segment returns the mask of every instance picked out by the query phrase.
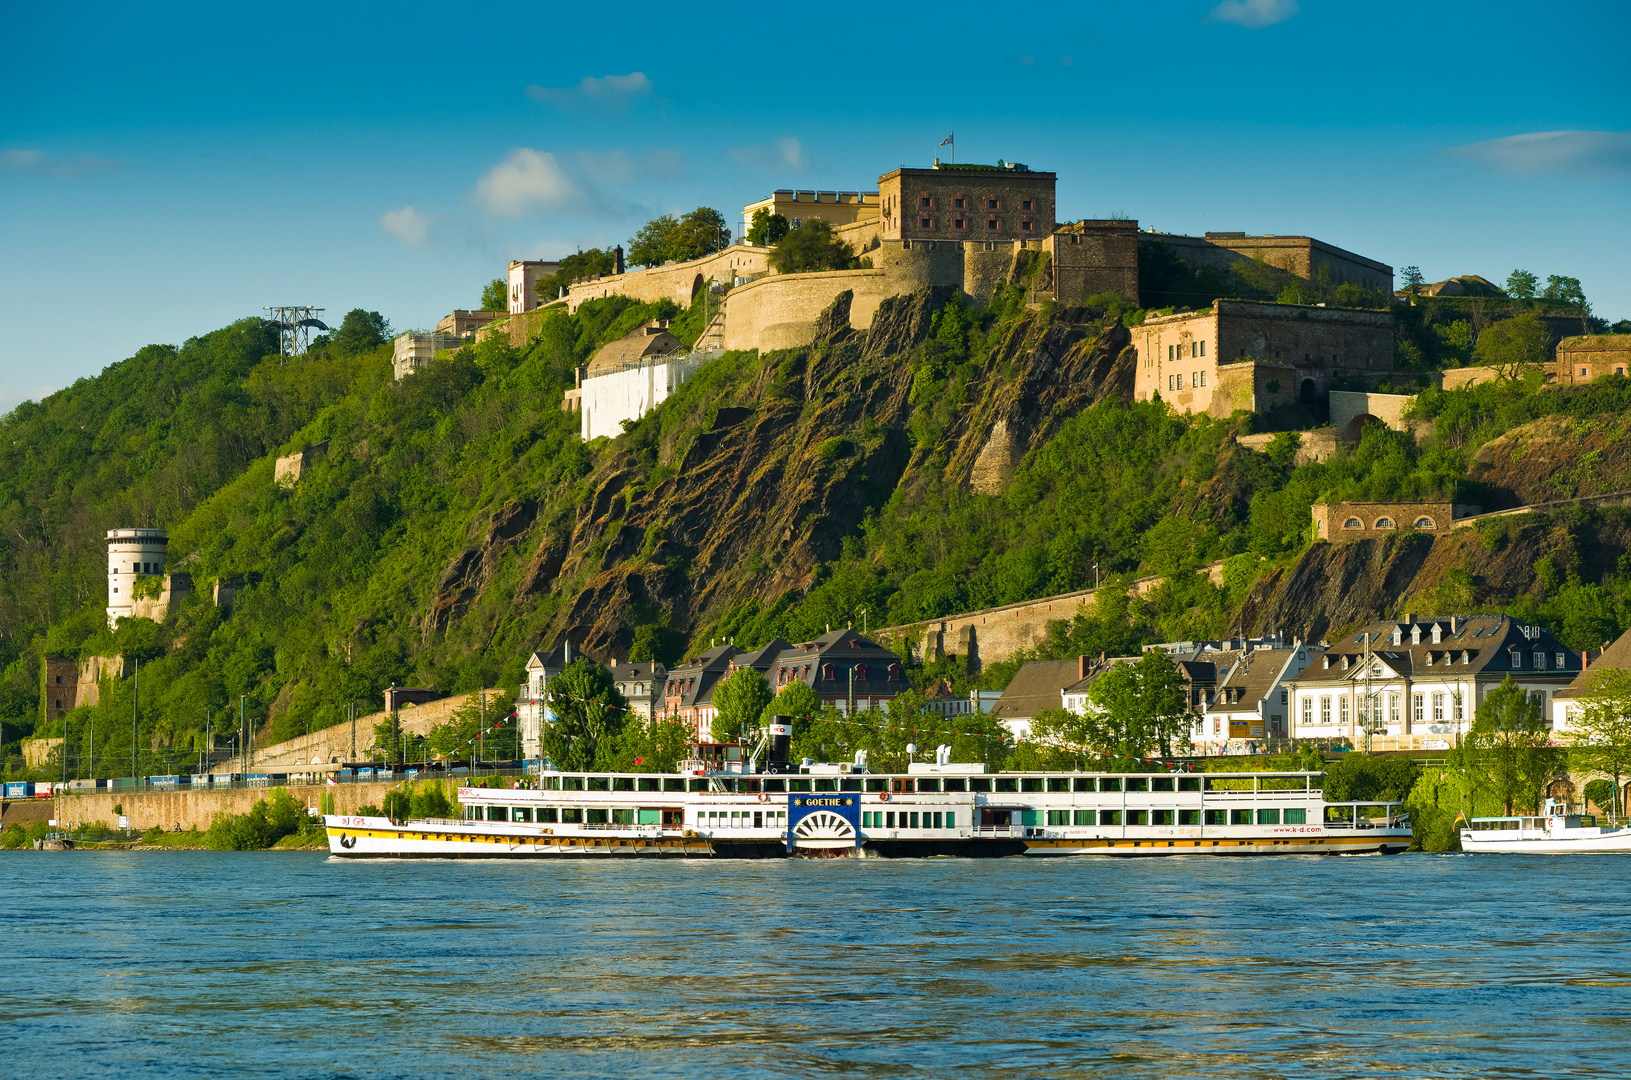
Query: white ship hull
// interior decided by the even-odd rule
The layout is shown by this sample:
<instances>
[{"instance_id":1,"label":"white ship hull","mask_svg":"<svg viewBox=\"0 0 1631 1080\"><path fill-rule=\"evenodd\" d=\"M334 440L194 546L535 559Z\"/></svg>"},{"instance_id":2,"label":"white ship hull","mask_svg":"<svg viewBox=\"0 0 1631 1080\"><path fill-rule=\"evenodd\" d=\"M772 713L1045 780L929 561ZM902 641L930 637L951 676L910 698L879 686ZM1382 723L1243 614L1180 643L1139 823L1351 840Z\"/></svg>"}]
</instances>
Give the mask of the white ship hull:
<instances>
[{"instance_id":1,"label":"white ship hull","mask_svg":"<svg viewBox=\"0 0 1631 1080\"><path fill-rule=\"evenodd\" d=\"M1540 836L1504 839L1485 839L1470 831L1464 830L1461 835L1463 851L1475 853L1578 854L1631 853L1631 829L1621 829L1616 831L1594 835L1556 837Z\"/></svg>"}]
</instances>

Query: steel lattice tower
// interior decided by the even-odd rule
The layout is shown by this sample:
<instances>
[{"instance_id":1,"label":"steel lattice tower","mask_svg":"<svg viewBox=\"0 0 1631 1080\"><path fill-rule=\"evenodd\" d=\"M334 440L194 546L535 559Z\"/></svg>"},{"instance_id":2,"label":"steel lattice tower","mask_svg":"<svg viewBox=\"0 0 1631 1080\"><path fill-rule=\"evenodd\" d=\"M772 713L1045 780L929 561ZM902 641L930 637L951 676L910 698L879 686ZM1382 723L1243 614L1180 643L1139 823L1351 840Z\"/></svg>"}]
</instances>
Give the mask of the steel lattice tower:
<instances>
[{"instance_id":1,"label":"steel lattice tower","mask_svg":"<svg viewBox=\"0 0 1631 1080\"><path fill-rule=\"evenodd\" d=\"M263 308L270 313L266 321L278 327L280 338L280 354L292 357L304 353L309 345L310 332L313 327L326 331L330 328L315 317L327 309L310 306L283 306Z\"/></svg>"}]
</instances>

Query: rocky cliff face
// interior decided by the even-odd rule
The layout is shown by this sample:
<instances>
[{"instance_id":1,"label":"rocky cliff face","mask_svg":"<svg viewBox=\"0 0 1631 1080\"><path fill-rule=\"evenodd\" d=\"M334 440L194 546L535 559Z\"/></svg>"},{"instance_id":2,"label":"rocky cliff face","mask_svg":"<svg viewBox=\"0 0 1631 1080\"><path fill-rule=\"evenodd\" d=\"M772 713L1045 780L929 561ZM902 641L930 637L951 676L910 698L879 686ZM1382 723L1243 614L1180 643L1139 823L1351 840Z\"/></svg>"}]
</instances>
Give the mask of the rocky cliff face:
<instances>
[{"instance_id":1,"label":"rocky cliff face","mask_svg":"<svg viewBox=\"0 0 1631 1080\"><path fill-rule=\"evenodd\" d=\"M927 447L914 451L908 436L913 350L927 338L946 295L929 289L885 301L864 333L848 327L849 294L841 295L822 317L812 346L762 356L710 409L705 427L659 454L640 447L639 431L614 442L581 493L536 496L510 503L472 528L470 542L441 574L436 598L420 621L427 639L483 605L493 592L516 580L512 616L553 604L545 640L569 634L576 645L625 656L635 626L663 612L670 626L686 635L750 596L767 604L811 586L818 564L838 557L843 539L910 477L930 467ZM945 478L967 485L995 431L1008 450L998 475L1056 432L1059 421L1110 393L1130 394L1133 372L1126 328L1042 318L1034 313L1012 321L984 364L981 398L965 409L940 445L954 444ZM499 572L508 559L520 568L510 576Z\"/></svg>"},{"instance_id":2,"label":"rocky cliff face","mask_svg":"<svg viewBox=\"0 0 1631 1080\"><path fill-rule=\"evenodd\" d=\"M1499 509L1631 489L1631 417L1611 414L1582 420L1561 416L1548 416L1515 428L1478 449L1469 470L1469 479L1486 486L1490 493L1488 509Z\"/></svg>"},{"instance_id":3,"label":"rocky cliff face","mask_svg":"<svg viewBox=\"0 0 1631 1080\"><path fill-rule=\"evenodd\" d=\"M1308 640L1332 639L1372 620L1410 612L1446 614L1498 609L1524 596L1543 599L1548 588L1572 579L1589 584L1607 582L1631 539L1631 520L1622 510L1593 515L1530 514L1489 520L1483 525L1436 536L1411 532L1383 538L1316 544L1292 567L1273 572L1254 587L1241 609L1239 624L1255 633L1274 631Z\"/></svg>"}]
</instances>

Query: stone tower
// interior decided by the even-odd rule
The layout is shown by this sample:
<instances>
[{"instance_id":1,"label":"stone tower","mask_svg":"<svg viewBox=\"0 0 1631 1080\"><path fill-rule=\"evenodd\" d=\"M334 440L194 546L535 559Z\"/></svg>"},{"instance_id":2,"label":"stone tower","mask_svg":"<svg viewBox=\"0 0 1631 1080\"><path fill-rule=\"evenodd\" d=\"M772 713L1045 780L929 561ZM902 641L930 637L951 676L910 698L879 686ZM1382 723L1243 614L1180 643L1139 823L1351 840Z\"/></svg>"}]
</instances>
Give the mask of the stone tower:
<instances>
[{"instance_id":1,"label":"stone tower","mask_svg":"<svg viewBox=\"0 0 1631 1080\"><path fill-rule=\"evenodd\" d=\"M135 598L134 591L138 576L157 576L163 574L167 555L167 533L165 529L136 528L111 530L107 533L108 553L108 579L109 589L107 611L110 628L116 626L118 619L131 616Z\"/></svg>"}]
</instances>

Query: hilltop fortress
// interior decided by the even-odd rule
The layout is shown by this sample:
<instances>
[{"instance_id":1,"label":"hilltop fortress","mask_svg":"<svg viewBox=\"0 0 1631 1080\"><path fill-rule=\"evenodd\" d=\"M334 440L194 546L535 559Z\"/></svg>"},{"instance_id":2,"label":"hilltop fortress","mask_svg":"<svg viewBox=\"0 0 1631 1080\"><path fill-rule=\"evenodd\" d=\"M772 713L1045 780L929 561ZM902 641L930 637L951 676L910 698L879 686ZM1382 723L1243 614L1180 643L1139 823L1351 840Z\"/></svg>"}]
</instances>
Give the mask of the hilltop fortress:
<instances>
[{"instance_id":1,"label":"hilltop fortress","mask_svg":"<svg viewBox=\"0 0 1631 1080\"><path fill-rule=\"evenodd\" d=\"M1226 269L1234 263L1255 259L1290 277L1392 292L1392 267L1309 237L1211 233L1198 237L1140 232L1135 219L1058 221L1055 174L1016 163L952 164L937 161L929 168L899 168L880 176L876 192L779 190L743 209L744 226L759 209L784 216L793 227L813 219L825 220L859 257L861 268L781 275L770 270L770 247L741 242L700 259L635 270L581 279L564 288L558 301L574 312L586 301L618 295L648 303L665 299L686 307L700 297L715 304L694 347L661 356L643 345L638 361L619 363L617 375L630 387L597 386L614 373L605 363L579 370L579 384L563 407L581 411L584 438L617 431L620 419L638 417L679 384L711 351L796 348L812 341L819 316L848 291L850 327L864 332L884 300L930 287L955 290L973 303L986 304L1005 286L1024 285L1028 302L1077 307L1110 294L1131 308L1139 305L1139 244L1158 241L1191 268ZM1182 410L1226 413L1237 407L1256 411L1326 393L1337 380L1391 369L1392 314L1301 305L1224 302L1207 311L1152 319L1137 339L1139 398L1160 393ZM535 335L541 318L558 304L527 309L525 297L513 297L508 319L476 332L506 332L519 348Z\"/></svg>"}]
</instances>

